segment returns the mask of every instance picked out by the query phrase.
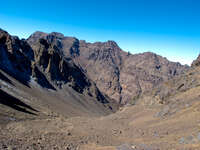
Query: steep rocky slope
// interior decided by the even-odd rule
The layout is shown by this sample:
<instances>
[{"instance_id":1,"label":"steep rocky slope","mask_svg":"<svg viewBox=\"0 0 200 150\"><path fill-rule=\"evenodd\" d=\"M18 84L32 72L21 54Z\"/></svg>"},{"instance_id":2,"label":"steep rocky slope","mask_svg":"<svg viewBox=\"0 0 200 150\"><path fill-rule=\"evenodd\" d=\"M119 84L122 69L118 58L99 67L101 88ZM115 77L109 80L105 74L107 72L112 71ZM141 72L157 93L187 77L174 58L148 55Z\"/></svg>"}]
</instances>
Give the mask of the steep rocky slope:
<instances>
[{"instance_id":1,"label":"steep rocky slope","mask_svg":"<svg viewBox=\"0 0 200 150\"><path fill-rule=\"evenodd\" d=\"M191 68L183 74L180 75L162 83L158 85L150 91L145 93L139 98L135 101L135 104L140 104L154 107L159 105L163 107L162 111L158 114L158 116L162 116L169 115L176 113L185 108L189 108L191 106L195 103L199 101L199 97L200 79L200 75L199 56L193 63Z\"/></svg>"},{"instance_id":2,"label":"steep rocky slope","mask_svg":"<svg viewBox=\"0 0 200 150\"><path fill-rule=\"evenodd\" d=\"M139 54L133 55L129 53L122 51L117 44L113 41L104 42L88 43L82 40L79 41L78 39L71 37L66 37L59 33L52 33L48 34L40 32L36 32L27 39L29 43L34 46L37 40L41 38L44 38L51 42L55 43L60 46L63 52L64 56L72 58L77 65L82 67L83 69L89 76L97 85L100 90L118 102L124 104L129 103L143 93L147 91L152 88L159 83L167 80L182 73L189 68L186 66L182 66L181 64L168 61L167 59L150 52Z\"/></svg>"},{"instance_id":3,"label":"steep rocky slope","mask_svg":"<svg viewBox=\"0 0 200 150\"><path fill-rule=\"evenodd\" d=\"M82 41L79 48L80 50L80 55L77 61L87 72L92 79L96 82L98 87L104 92L111 97L121 103L124 104L131 101L136 97L137 97L142 93L150 89L159 83L180 74L188 68L186 66L182 66L178 63L169 62L168 60L162 57L155 54L149 52L141 54L132 55L121 50L115 42L110 41L103 43L93 43L95 44L86 43Z\"/></svg>"},{"instance_id":4,"label":"steep rocky slope","mask_svg":"<svg viewBox=\"0 0 200 150\"><path fill-rule=\"evenodd\" d=\"M57 44L44 39L38 40L32 48L25 40L21 40L17 37L9 35L6 31L0 30L0 92L2 92L1 96L0 104L23 112L28 113L27 109L33 107L38 108L38 112L42 113L46 109L51 110L47 108L50 107L58 113L65 114L66 116L83 115L105 115L117 110L117 105L105 95L101 93L94 82L75 64L71 58L67 58L65 57ZM27 107L25 100L29 102L30 107ZM5 107L1 107L2 112L6 112L6 109L2 110ZM31 108L29 114L35 113ZM8 98L8 102L4 100ZM33 101L33 99L37 99L37 101ZM4 113L7 114L9 117L9 113ZM41 106L45 107L40 108Z\"/></svg>"}]
</instances>

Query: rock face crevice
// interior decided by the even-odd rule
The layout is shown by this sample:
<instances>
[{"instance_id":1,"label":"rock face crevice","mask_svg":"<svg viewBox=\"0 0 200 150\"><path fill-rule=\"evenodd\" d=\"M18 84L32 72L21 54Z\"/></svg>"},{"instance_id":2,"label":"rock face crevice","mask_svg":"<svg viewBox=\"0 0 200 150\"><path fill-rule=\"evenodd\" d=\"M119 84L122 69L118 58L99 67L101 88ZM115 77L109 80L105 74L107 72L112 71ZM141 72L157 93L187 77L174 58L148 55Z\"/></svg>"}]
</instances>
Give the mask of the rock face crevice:
<instances>
[{"instance_id":1,"label":"rock face crevice","mask_svg":"<svg viewBox=\"0 0 200 150\"><path fill-rule=\"evenodd\" d=\"M27 40L33 47L38 39L43 38L47 40L50 44L57 43L61 43L56 45L60 45L59 49L64 56L69 59L72 59L74 63L92 79L100 90L119 103L125 104L131 102L134 98L147 91L151 89L155 86L162 82L172 78L177 75L181 74L188 69L188 66L183 66L179 63L171 62L167 60L167 59L153 53L149 52L138 54L133 55L124 51L120 49L116 42L112 41L102 42L88 43L82 40L79 40L73 37L69 37L61 36L57 33L58 34L52 33L48 34L40 32L37 32L32 35Z\"/></svg>"}]
</instances>

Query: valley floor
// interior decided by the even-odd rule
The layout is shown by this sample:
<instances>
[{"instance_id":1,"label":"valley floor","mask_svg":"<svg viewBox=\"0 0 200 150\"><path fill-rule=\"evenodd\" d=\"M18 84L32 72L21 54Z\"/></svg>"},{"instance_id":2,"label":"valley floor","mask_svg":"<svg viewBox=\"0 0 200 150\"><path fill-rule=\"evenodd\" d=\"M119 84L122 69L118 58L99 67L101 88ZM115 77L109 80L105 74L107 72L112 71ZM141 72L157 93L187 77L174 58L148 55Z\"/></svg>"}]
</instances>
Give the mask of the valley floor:
<instances>
[{"instance_id":1,"label":"valley floor","mask_svg":"<svg viewBox=\"0 0 200 150\"><path fill-rule=\"evenodd\" d=\"M49 117L37 119L33 119L18 121L11 120L10 122L0 124L0 149L12 149L10 150L18 149L22 150L24 149L37 150L41 149L48 150L52 149L59 150L59 149L64 150L199 150L200 148L200 108L199 110L200 103L196 102L191 107L187 107L174 115L161 118L158 118L156 114L160 108L145 108L142 106L128 106L123 108L119 111L117 113L102 117L81 117L65 118L61 116Z\"/></svg>"}]
</instances>

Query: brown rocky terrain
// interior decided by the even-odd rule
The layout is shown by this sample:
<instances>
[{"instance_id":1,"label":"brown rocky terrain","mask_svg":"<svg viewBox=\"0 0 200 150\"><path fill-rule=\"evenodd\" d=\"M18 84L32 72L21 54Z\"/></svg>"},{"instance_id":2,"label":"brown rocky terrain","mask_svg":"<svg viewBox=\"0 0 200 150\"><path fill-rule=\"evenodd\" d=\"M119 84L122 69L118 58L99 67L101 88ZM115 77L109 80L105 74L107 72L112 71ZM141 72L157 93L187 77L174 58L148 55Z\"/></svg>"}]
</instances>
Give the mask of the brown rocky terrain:
<instances>
[{"instance_id":1,"label":"brown rocky terrain","mask_svg":"<svg viewBox=\"0 0 200 150\"><path fill-rule=\"evenodd\" d=\"M99 112L99 114L106 114L112 112L116 110L115 104L105 95L101 93L94 82L90 79L87 76L71 59L63 56L62 53L57 45L53 43L49 43L47 40L43 39L38 40L33 50L25 40L20 40L16 37L10 36L6 31L0 30L0 68L2 79L8 78L8 76L15 79L21 83L26 86L18 89L24 91L24 87L33 88L27 92L30 97L35 97L30 95L34 94L34 89L36 90L40 89L48 91L52 91L52 93L55 93L54 100L58 99L57 96L62 100L55 102L58 103L64 101L69 105L68 107L73 103L72 107L77 105L85 109L84 111L88 112L93 109L87 109L87 107L94 107L93 110ZM11 84L7 80L2 82L9 85L10 90L15 89L15 84ZM3 90L9 94L9 89L2 85L1 88L6 88L1 90ZM54 99L46 95L44 98L40 97L40 99ZM77 111L79 115L84 112ZM71 104L64 99L68 99ZM35 93L41 93L40 91Z\"/></svg>"},{"instance_id":2,"label":"brown rocky terrain","mask_svg":"<svg viewBox=\"0 0 200 150\"><path fill-rule=\"evenodd\" d=\"M15 111L17 110L9 109L5 105L1 105L1 113L0 118L1 122L0 127L0 145L1 149L17 149L23 150L28 149L32 150L36 149L81 150L173 150L198 150L200 147L200 140L199 136L200 132L199 128L200 120L198 116L200 115L199 106L200 106L198 93L199 87L192 89L188 90L181 94L176 96L184 100L183 102L187 102L181 107L176 107L179 109L176 112L170 113L173 108L168 109L169 110L165 115L166 109L166 104L155 106L144 106L140 105L130 106L126 106L122 108L116 113L107 116L97 117L86 116L72 117L66 117L66 114L58 114L54 109L58 107L50 103L48 108L44 105L38 103L36 99L33 104L30 105L40 111L38 112L33 111L36 115ZM183 104L180 100L178 104ZM31 102L23 101L29 104ZM39 105L41 109L38 108Z\"/></svg>"},{"instance_id":3,"label":"brown rocky terrain","mask_svg":"<svg viewBox=\"0 0 200 150\"><path fill-rule=\"evenodd\" d=\"M149 92L144 93L136 102L137 103L145 105L157 105L164 104L166 105L174 103L186 103L186 97L181 98L183 99L175 98L175 97L179 95L183 95L183 94L188 92L189 91L197 90L200 84L200 78L199 73L200 75L199 64L199 56L193 63L191 68L183 74L180 75L158 85ZM190 95L188 102L192 102L191 99L192 98ZM174 106L175 107L177 108L178 107ZM195 92L194 95L196 94Z\"/></svg>"},{"instance_id":4,"label":"brown rocky terrain","mask_svg":"<svg viewBox=\"0 0 200 150\"><path fill-rule=\"evenodd\" d=\"M39 38L44 38L51 42L55 43L62 49L64 56L69 57L74 60L75 63L83 69L96 84L99 89L104 93L118 102L124 104L129 103L143 93L147 91L160 83L180 74L189 68L180 64L168 61L167 59L150 52L139 54L133 55L129 53L122 51L117 44L113 41L90 43L88 43L82 40L79 41L78 39L71 37L66 37L59 33L52 33L48 34L40 32L36 32L28 38L28 41L33 48Z\"/></svg>"},{"instance_id":5,"label":"brown rocky terrain","mask_svg":"<svg viewBox=\"0 0 200 150\"><path fill-rule=\"evenodd\" d=\"M16 37L11 36L6 32L2 30L0 32L0 149L5 150L49 150L53 149L58 150L200 150L200 121L199 117L200 113L199 90L200 72L199 59L197 59L192 67L182 66L178 63L172 63L160 56L149 52L141 54L133 55L122 51L115 42L111 41L103 43L88 43L69 37L65 37L61 34L57 33L46 34L41 32L34 33L28 40L21 40ZM126 98L136 95L131 101L133 105L126 105L118 109L118 105L103 93L106 93L114 99L121 96L121 102L126 104ZM110 80L113 81L109 88L103 89L99 88ZM97 75L101 76L101 80L107 82L101 82L95 79ZM109 93L114 91L118 94L114 96ZM117 87L121 87L121 93L119 93ZM105 71L105 77L101 71ZM127 93L127 97L122 95ZM133 93L131 96L131 89Z\"/></svg>"}]
</instances>

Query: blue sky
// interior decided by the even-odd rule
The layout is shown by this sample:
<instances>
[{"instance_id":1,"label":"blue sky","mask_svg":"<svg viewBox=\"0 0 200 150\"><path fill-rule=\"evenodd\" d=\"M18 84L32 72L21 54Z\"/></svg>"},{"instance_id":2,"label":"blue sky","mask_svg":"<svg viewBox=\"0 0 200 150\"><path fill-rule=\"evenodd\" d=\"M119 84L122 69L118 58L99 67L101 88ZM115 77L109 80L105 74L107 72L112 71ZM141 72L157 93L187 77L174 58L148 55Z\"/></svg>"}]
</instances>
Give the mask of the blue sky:
<instances>
[{"instance_id":1,"label":"blue sky","mask_svg":"<svg viewBox=\"0 0 200 150\"><path fill-rule=\"evenodd\" d=\"M64 33L67 36L74 36L79 39L83 39L90 42L112 40L116 41L121 48L134 54L149 51L162 55L173 61L178 61L184 64L190 64L197 56L200 52L200 0L74 0L76 1L68 0L7 0L5 1L1 1L0 18L0 28L7 30L10 34L17 35L21 38L27 38L32 33L37 30L48 32L56 31Z\"/></svg>"}]
</instances>

